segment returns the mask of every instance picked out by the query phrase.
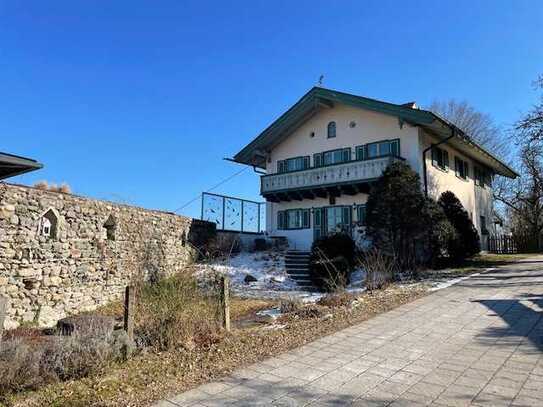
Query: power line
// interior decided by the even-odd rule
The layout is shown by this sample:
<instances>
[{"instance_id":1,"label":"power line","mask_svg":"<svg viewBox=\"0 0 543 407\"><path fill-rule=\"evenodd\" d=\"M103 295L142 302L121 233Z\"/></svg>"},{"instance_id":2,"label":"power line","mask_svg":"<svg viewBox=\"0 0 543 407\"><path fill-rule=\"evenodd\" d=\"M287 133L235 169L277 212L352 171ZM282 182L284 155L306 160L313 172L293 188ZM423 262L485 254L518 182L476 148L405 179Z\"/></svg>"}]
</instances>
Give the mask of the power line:
<instances>
[{"instance_id":1,"label":"power line","mask_svg":"<svg viewBox=\"0 0 543 407\"><path fill-rule=\"evenodd\" d=\"M211 188L205 191L206 192L210 192L221 186L232 179L239 175L245 171L249 168L251 167L247 166L244 166L241 170L227 177ZM174 212L176 213L181 210L188 206L199 199L201 199L200 198L202 194L199 194L196 196L188 202L173 211Z\"/></svg>"}]
</instances>

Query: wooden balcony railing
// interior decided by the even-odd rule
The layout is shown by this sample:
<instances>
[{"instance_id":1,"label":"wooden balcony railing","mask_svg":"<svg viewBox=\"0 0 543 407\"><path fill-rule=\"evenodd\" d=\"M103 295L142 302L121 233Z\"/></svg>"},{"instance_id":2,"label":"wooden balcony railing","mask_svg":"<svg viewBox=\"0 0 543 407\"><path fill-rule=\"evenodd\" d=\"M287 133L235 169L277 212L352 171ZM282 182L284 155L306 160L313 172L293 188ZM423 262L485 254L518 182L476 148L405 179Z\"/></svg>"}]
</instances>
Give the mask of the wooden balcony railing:
<instances>
[{"instance_id":1,"label":"wooden balcony railing","mask_svg":"<svg viewBox=\"0 0 543 407\"><path fill-rule=\"evenodd\" d=\"M261 176L261 194L265 196L270 194L281 193L296 190L310 190L316 188L323 188L340 185L358 184L374 180L380 176L388 165L395 161L404 159L400 157L388 156L362 161L352 161L344 163L286 173L272 174Z\"/></svg>"}]
</instances>

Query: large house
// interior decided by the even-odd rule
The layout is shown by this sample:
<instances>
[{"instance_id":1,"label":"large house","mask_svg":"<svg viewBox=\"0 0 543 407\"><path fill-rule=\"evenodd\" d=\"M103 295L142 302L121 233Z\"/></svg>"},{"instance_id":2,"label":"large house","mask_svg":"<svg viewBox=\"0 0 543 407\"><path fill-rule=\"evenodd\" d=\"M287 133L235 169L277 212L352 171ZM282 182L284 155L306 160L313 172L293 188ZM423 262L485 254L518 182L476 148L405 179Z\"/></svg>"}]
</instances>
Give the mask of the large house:
<instances>
[{"instance_id":1,"label":"large house","mask_svg":"<svg viewBox=\"0 0 543 407\"><path fill-rule=\"evenodd\" d=\"M486 236L493 226L492 178L496 175L515 178L517 173L448 121L429 111L418 109L414 103L394 104L318 87L314 87L235 156L234 161L266 170L266 174L261 177L261 194L267 201L267 230L270 236L286 236L292 249L308 249L315 238L334 231L342 230L359 234L365 221L365 205L371 185L389 164L403 159L420 175L425 192L436 200L443 191L450 190L456 194L470 215L482 238L483 248L486 243Z\"/></svg>"}]
</instances>

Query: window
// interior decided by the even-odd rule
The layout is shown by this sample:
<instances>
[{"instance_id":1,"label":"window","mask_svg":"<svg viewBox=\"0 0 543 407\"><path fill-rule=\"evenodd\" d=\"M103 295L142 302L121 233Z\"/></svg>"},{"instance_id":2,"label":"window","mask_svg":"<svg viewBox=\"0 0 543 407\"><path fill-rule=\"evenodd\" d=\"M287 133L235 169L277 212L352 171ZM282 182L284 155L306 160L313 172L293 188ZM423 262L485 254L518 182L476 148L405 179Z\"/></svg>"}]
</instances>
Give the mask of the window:
<instances>
[{"instance_id":1,"label":"window","mask_svg":"<svg viewBox=\"0 0 543 407\"><path fill-rule=\"evenodd\" d=\"M310 209L290 209L283 211L278 211L277 216L277 228L280 230L305 229L310 227Z\"/></svg>"},{"instance_id":2,"label":"window","mask_svg":"<svg viewBox=\"0 0 543 407\"><path fill-rule=\"evenodd\" d=\"M327 128L327 138L335 138L336 136L336 124L333 120L332 122L329 122Z\"/></svg>"},{"instance_id":3,"label":"window","mask_svg":"<svg viewBox=\"0 0 543 407\"><path fill-rule=\"evenodd\" d=\"M489 171L487 171L479 167L474 167L474 180L475 184L481 187L485 187L485 185L491 187L492 183L492 176Z\"/></svg>"},{"instance_id":4,"label":"window","mask_svg":"<svg viewBox=\"0 0 543 407\"><path fill-rule=\"evenodd\" d=\"M290 158L285 160L279 160L277 163L277 169L278 173L282 173L302 170L306 169L310 167L310 156L305 156L301 157Z\"/></svg>"},{"instance_id":5,"label":"window","mask_svg":"<svg viewBox=\"0 0 543 407\"><path fill-rule=\"evenodd\" d=\"M115 241L116 224L115 218L114 218L111 214L105 222L103 226L106 232L106 239L108 240Z\"/></svg>"},{"instance_id":6,"label":"window","mask_svg":"<svg viewBox=\"0 0 543 407\"><path fill-rule=\"evenodd\" d=\"M400 154L400 149L399 138L394 140L387 140L368 144L365 146L361 146L359 147L365 147L364 159L369 159L387 156L394 156L398 157Z\"/></svg>"},{"instance_id":7,"label":"window","mask_svg":"<svg viewBox=\"0 0 543 407\"><path fill-rule=\"evenodd\" d=\"M326 221L327 233L331 233L344 232L349 233L351 224L351 206L335 206L333 207L326 207Z\"/></svg>"},{"instance_id":8,"label":"window","mask_svg":"<svg viewBox=\"0 0 543 407\"><path fill-rule=\"evenodd\" d=\"M483 235L487 235L489 234L486 223L486 217L484 216L480 216L480 222L481 234Z\"/></svg>"},{"instance_id":9,"label":"window","mask_svg":"<svg viewBox=\"0 0 543 407\"><path fill-rule=\"evenodd\" d=\"M457 176L463 179L468 179L469 171L469 166L467 162L457 157L455 157L455 168L456 176Z\"/></svg>"},{"instance_id":10,"label":"window","mask_svg":"<svg viewBox=\"0 0 543 407\"><path fill-rule=\"evenodd\" d=\"M348 162L350 161L351 157L351 148L342 148L344 149L339 149L328 151L321 153L314 154L314 166L317 167Z\"/></svg>"},{"instance_id":11,"label":"window","mask_svg":"<svg viewBox=\"0 0 543 407\"><path fill-rule=\"evenodd\" d=\"M433 147L431 151L432 151L432 164L436 167L446 171L448 171L449 165L449 161L448 152L442 149L435 147Z\"/></svg>"},{"instance_id":12,"label":"window","mask_svg":"<svg viewBox=\"0 0 543 407\"><path fill-rule=\"evenodd\" d=\"M49 238L55 239L57 237L58 227L58 217L52 209L47 210L41 217L39 223L39 227L38 231L39 235Z\"/></svg>"},{"instance_id":13,"label":"window","mask_svg":"<svg viewBox=\"0 0 543 407\"><path fill-rule=\"evenodd\" d=\"M360 226L365 226L366 224L366 205L358 205L357 208L357 224Z\"/></svg>"}]
</instances>

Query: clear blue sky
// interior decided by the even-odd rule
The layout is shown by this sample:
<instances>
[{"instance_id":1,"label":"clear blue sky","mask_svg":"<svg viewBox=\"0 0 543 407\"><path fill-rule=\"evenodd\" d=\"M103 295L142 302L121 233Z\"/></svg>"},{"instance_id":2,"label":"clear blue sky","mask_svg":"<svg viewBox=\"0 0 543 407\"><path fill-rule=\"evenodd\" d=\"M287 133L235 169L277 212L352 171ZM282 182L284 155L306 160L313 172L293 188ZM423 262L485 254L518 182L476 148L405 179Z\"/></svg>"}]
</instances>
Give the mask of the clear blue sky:
<instances>
[{"instance_id":1,"label":"clear blue sky","mask_svg":"<svg viewBox=\"0 0 543 407\"><path fill-rule=\"evenodd\" d=\"M324 86L393 102L417 101L423 107L435 99L465 99L503 125L510 124L537 99L530 83L543 71L543 1L314 1L243 1L239 2L171 1L0 1L0 150L36 158L45 164L44 170L11 179L27 185L43 179L53 182L67 182L77 194L132 203L146 207L173 210L241 168L221 158L230 157L315 84L320 74L325 74ZM258 179L250 169L216 191L222 194L258 199ZM199 213L198 202L182 211L193 216Z\"/></svg>"}]
</instances>

